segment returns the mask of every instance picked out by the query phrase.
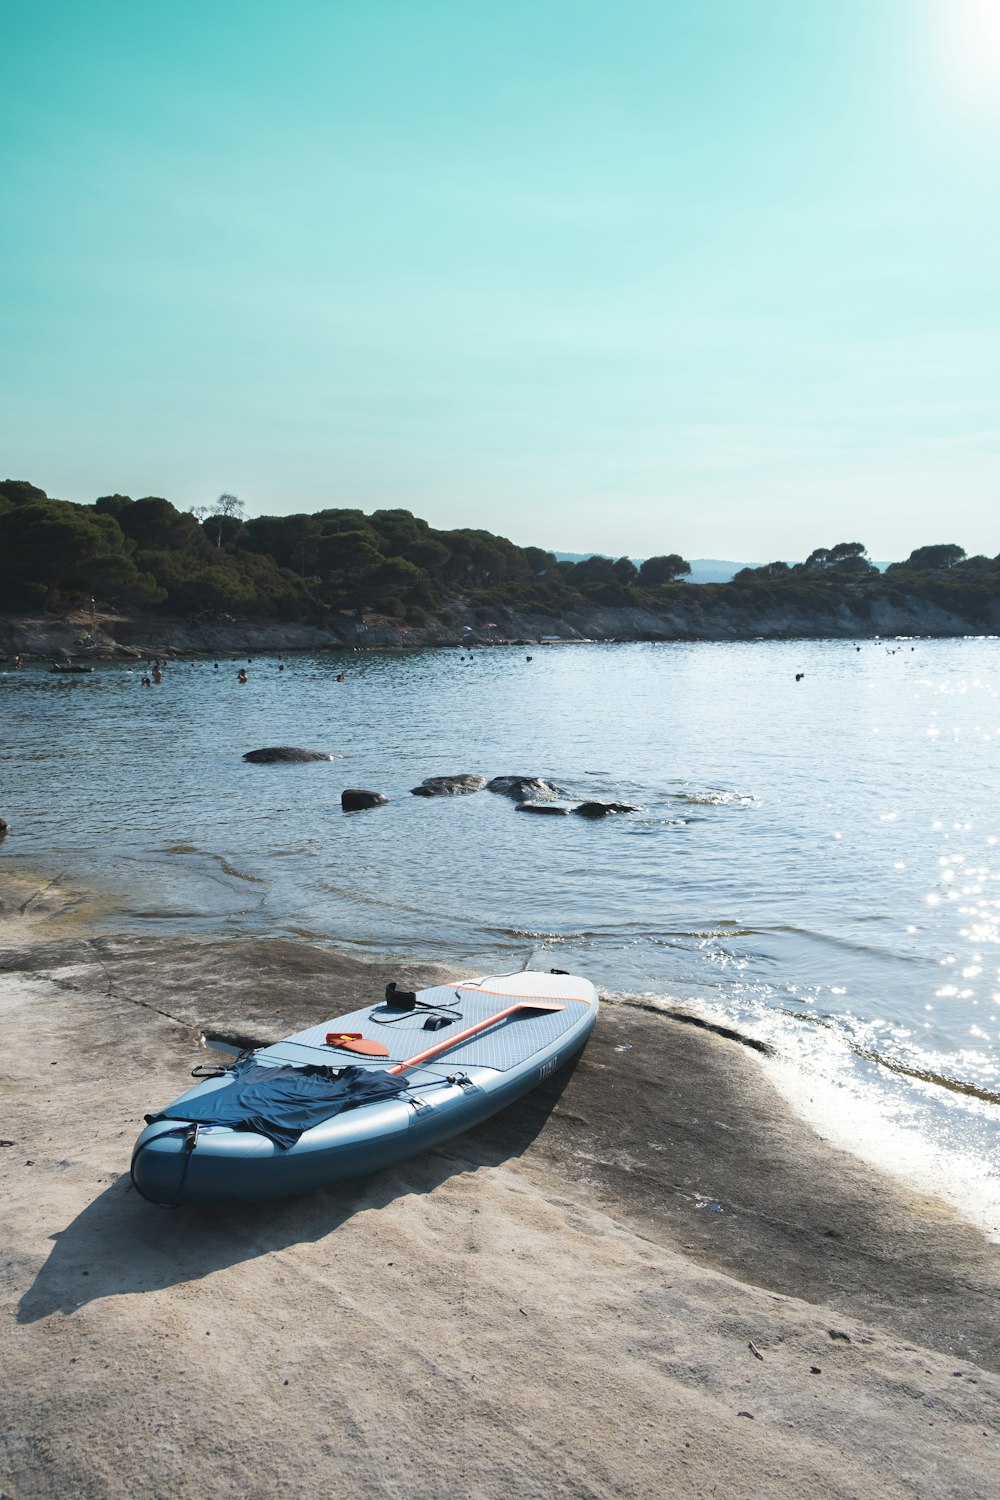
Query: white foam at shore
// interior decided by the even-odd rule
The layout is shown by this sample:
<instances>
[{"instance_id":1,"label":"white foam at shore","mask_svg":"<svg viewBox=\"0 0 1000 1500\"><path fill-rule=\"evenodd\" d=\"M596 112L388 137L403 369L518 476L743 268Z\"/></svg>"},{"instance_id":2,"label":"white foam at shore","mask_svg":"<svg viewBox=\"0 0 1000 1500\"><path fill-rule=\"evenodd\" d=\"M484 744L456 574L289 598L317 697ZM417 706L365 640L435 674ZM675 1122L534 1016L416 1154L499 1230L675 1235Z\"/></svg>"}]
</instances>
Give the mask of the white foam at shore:
<instances>
[{"instance_id":1,"label":"white foam at shore","mask_svg":"<svg viewBox=\"0 0 1000 1500\"><path fill-rule=\"evenodd\" d=\"M1000 1106L917 1079L899 1075L855 1056L838 1033L802 1023L788 1016L768 1011L750 1021L713 1006L656 995L643 995L642 1000L664 1010L678 1008L766 1043L775 1050L770 1058L754 1052L767 1077L798 1116L809 1124L828 1144L848 1152L917 1193L940 1200L996 1243L1000 1243L1000 1171L997 1166L1000 1137Z\"/></svg>"},{"instance_id":2,"label":"white foam at shore","mask_svg":"<svg viewBox=\"0 0 1000 1500\"><path fill-rule=\"evenodd\" d=\"M1000 1243L1000 1177L994 1164L1000 1120L1000 1107L954 1095L936 1085L900 1077L858 1062L835 1037L829 1038L831 1051L838 1046L842 1055L827 1073L784 1054L761 1060L767 1075L794 1110L830 1144L850 1152L918 1193L942 1200L995 1243Z\"/></svg>"}]
</instances>

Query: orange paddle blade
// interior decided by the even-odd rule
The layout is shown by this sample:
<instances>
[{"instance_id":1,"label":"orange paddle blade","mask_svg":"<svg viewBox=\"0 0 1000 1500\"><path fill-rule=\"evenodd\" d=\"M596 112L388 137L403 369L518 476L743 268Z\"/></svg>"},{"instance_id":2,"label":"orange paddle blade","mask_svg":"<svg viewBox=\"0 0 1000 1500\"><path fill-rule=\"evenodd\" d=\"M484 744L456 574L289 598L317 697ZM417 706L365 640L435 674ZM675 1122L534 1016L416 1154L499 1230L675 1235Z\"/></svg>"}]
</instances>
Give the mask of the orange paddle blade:
<instances>
[{"instance_id":1,"label":"orange paddle blade","mask_svg":"<svg viewBox=\"0 0 1000 1500\"><path fill-rule=\"evenodd\" d=\"M327 1033L326 1038L326 1045L359 1054L387 1057L389 1053L387 1047L380 1042L365 1038L359 1033Z\"/></svg>"}]
</instances>

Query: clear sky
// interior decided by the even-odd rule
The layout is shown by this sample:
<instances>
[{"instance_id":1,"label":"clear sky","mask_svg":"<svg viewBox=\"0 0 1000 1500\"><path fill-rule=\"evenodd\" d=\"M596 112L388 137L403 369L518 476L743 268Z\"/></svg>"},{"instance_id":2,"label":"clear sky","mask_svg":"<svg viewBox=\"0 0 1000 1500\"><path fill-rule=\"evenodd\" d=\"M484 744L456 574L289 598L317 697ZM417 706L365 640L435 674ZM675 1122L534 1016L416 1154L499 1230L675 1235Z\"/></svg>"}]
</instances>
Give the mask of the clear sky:
<instances>
[{"instance_id":1,"label":"clear sky","mask_svg":"<svg viewBox=\"0 0 1000 1500\"><path fill-rule=\"evenodd\" d=\"M235 491L252 515L345 506L408 508L437 526L483 526L523 544L644 556L665 551L766 562L857 539L877 558L898 559L920 544L955 541L971 552L1000 552L1000 0L292 0L6 0L0 36L5 99L0 137L0 471L76 501L111 492L164 495L183 509Z\"/></svg>"}]
</instances>

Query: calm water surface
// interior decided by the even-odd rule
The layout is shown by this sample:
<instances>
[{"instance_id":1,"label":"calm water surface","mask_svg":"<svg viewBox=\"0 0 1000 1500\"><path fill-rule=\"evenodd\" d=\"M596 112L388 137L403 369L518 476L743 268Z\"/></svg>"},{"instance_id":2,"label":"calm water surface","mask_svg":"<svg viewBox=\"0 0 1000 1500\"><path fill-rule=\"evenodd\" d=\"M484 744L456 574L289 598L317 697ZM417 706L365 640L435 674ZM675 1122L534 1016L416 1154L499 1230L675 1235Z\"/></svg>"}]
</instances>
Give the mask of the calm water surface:
<instances>
[{"instance_id":1,"label":"calm water surface","mask_svg":"<svg viewBox=\"0 0 1000 1500\"><path fill-rule=\"evenodd\" d=\"M162 686L146 689L120 664L72 678L37 668L0 672L0 811L13 828L0 853L7 866L77 880L99 891L108 928L304 936L366 952L420 956L468 967L518 967L527 962L580 970L611 992L649 995L727 1018L778 1046L773 1076L822 1131L957 1201L988 1228L999 1225L1000 1045L1000 641L926 641L564 646L460 652L352 653L245 660L250 682L236 682L237 661L170 663ZM631 801L639 812L602 821L525 816L495 794L426 800L408 794L424 776L465 771L545 775L571 796ZM274 767L244 764L243 751L275 743L328 750L334 762ZM345 816L338 801L344 786L377 788L392 799L387 807Z\"/></svg>"}]
</instances>

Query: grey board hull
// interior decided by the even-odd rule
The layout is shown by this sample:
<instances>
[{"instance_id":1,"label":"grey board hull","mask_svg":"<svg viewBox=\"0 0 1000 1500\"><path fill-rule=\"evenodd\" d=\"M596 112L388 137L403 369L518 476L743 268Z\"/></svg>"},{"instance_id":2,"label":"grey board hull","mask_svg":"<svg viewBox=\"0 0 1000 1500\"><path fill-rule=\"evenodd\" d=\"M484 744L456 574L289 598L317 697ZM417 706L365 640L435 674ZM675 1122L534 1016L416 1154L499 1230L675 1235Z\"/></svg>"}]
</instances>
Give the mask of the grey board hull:
<instances>
[{"instance_id":1,"label":"grey board hull","mask_svg":"<svg viewBox=\"0 0 1000 1500\"><path fill-rule=\"evenodd\" d=\"M373 1173L405 1160L475 1126L525 1095L580 1051L597 1021L597 995L586 981L572 981L587 1000L568 1003L561 1014L499 1022L492 1037L488 1028L477 1048L458 1046L407 1072L408 1091L394 1098L350 1109L304 1132L294 1146L284 1150L254 1131L202 1125L197 1132L177 1118L152 1122L138 1137L132 1159L132 1179L142 1196L160 1205L258 1201L306 1193ZM258 1052L258 1061L281 1063L330 1061L335 1067L349 1059L317 1045L311 1031ZM186 1092L177 1103L222 1086L227 1080L211 1079ZM323 1023L330 1030L348 1029L360 1013ZM377 1061L353 1057L349 1061L383 1069L391 1059ZM537 993L550 976L525 975ZM390 1034L398 1050L407 1051L407 1039ZM509 995L487 1003L499 1008L509 1003ZM560 976L564 992L570 976ZM435 1040L424 1033L424 1044ZM483 1064L484 1056L498 1065Z\"/></svg>"}]
</instances>

